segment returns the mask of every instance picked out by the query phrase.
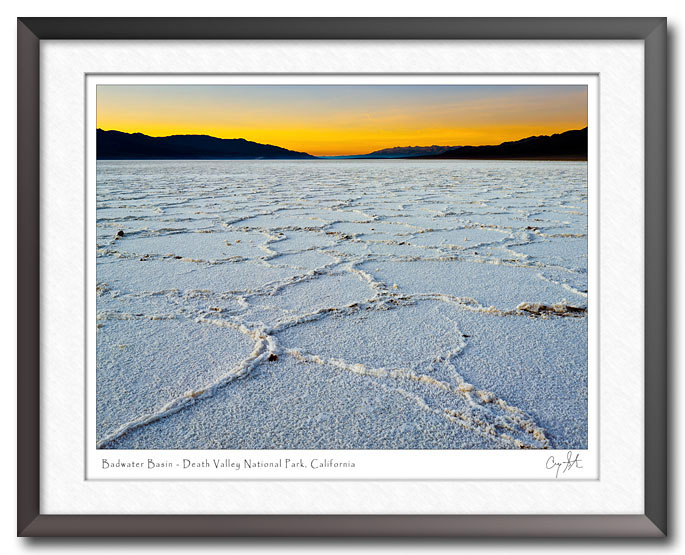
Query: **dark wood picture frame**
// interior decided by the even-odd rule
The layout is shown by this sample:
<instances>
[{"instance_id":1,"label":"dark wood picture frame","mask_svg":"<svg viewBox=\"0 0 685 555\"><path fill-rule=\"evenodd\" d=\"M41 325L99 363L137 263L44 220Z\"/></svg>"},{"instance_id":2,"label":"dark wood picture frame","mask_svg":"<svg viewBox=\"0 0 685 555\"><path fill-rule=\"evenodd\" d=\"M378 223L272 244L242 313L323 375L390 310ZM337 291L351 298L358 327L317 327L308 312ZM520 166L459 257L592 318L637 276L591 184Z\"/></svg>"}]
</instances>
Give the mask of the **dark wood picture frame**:
<instances>
[{"instance_id":1,"label":"dark wood picture frame","mask_svg":"<svg viewBox=\"0 0 685 555\"><path fill-rule=\"evenodd\" d=\"M459 536L522 537L664 537L667 529L667 330L667 153L666 18L226 18L19 18L17 24L18 69L17 145L18 149L18 338L18 536L390 536L441 537ZM645 362L645 393L644 514L633 515L198 515L45 515L40 510L40 450L39 445L40 337L40 210L40 128L39 95L40 41L51 39L143 39L166 40L199 39L375 39L409 40L449 39L510 40L644 40L645 124Z\"/></svg>"}]
</instances>

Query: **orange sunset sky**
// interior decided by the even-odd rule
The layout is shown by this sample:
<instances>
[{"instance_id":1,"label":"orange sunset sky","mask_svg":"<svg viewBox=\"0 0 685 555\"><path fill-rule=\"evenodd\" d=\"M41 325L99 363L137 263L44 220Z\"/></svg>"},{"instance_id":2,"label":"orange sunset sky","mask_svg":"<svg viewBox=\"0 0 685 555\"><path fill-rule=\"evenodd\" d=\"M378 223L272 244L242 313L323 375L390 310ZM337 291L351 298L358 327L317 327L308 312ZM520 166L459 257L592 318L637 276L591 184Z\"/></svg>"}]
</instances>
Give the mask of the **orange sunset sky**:
<instances>
[{"instance_id":1,"label":"orange sunset sky","mask_svg":"<svg viewBox=\"0 0 685 555\"><path fill-rule=\"evenodd\" d=\"M161 136L180 134L204 134L222 138L242 138L321 156L361 154L395 146L447 145L451 146L497 144L534 135L557 133L587 127L587 87L578 85L194 85L98 85L97 90L97 126L102 129Z\"/></svg>"}]
</instances>

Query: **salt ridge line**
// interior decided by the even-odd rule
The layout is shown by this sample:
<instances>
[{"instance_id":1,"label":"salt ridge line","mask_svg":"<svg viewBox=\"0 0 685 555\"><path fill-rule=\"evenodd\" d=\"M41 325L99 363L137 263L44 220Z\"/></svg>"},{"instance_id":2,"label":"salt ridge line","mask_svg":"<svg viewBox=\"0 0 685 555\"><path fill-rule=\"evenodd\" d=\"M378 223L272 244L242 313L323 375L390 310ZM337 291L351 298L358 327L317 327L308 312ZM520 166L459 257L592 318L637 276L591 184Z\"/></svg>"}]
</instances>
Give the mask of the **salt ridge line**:
<instances>
[{"instance_id":1,"label":"salt ridge line","mask_svg":"<svg viewBox=\"0 0 685 555\"><path fill-rule=\"evenodd\" d=\"M544 431L530 416L520 409L507 403L490 391L478 389L458 375L458 383L456 387L449 383L424 374L418 374L408 369L398 368L370 368L360 363L350 363L340 359L330 358L326 359L317 355L304 353L297 349L288 349L284 352L301 361L335 368L362 375L399 380L408 380L432 387L438 388L468 401L471 409L479 409L475 411L461 411L444 407L434 408L416 394L410 394L410 398L420 407L485 435L493 435L500 439L510 443L517 448L548 448L550 443ZM531 438L530 442L525 442L497 429L528 434ZM505 414L497 416L489 407L501 410ZM451 358L459 353L459 349L444 356ZM466 346L462 337L462 348Z\"/></svg>"},{"instance_id":2,"label":"salt ridge line","mask_svg":"<svg viewBox=\"0 0 685 555\"><path fill-rule=\"evenodd\" d=\"M328 366L362 375L410 380L421 384L439 388L447 392L466 398L473 407L478 407L484 414L478 414L446 408L432 408L423 400L417 405L461 425L485 435L492 435L519 448L546 448L550 445L544 431L523 411L507 403L491 392L477 389L460 377L456 389L450 384L427 375L419 374L406 369L369 368L359 363L350 363L337 359L324 359L317 355L307 355L296 349L286 349L285 353L301 361ZM217 390L238 379L245 378L257 366L274 355L283 354L277 345L273 336L266 330L250 330L243 325L225 320L204 320L215 325L234 328L257 340L252 354L235 368L207 386L190 391L168 403L152 414L146 415L125 424L98 442L96 447L104 448L131 432L170 416L199 401L213 396ZM529 433L536 442L531 445L497 429ZM484 409L486 403L509 413L504 420L496 415L488 414ZM461 347L443 356L451 359L465 346L462 335ZM412 393L410 398L416 402L419 397Z\"/></svg>"},{"instance_id":3,"label":"salt ridge line","mask_svg":"<svg viewBox=\"0 0 685 555\"><path fill-rule=\"evenodd\" d=\"M486 242L464 247L460 245L442 244L434 246L419 245L404 241L380 240L366 240L351 238L351 242L363 243L367 245L382 244L397 246L407 245L413 248L443 252L442 256L429 257L370 254L364 255L363 261L387 260L410 261L466 261L478 263L502 265L506 266L539 269L555 270L573 273L577 273L577 269L539 261L521 262L531 258L530 255L513 250L510 246L523 246L532 244L532 241L505 245L499 242ZM329 252L335 254L336 258L343 259L347 255L342 251L335 251L335 245L321 247L315 246L293 251L274 251L264 244L259 244L259 248L265 247L269 255L252 259L242 256L236 256L214 259L202 259L179 256L172 253L162 254L146 254L124 252L113 249L100 248L98 254L115 256L119 258L135 259L140 257L144 260L156 260L175 259L180 261L214 265L239 262L264 263L278 258L279 256L314 251L325 253ZM509 252L513 259L504 259L468 252L494 246ZM462 252L468 256L450 254L449 251ZM300 228L285 231L309 231ZM274 267L280 267L276 264L270 265Z\"/></svg>"},{"instance_id":4,"label":"salt ridge line","mask_svg":"<svg viewBox=\"0 0 685 555\"><path fill-rule=\"evenodd\" d=\"M396 226L402 225L414 229L418 234L435 230L431 228L426 228L405 222L399 222L382 220L376 215L369 215L362 212L366 219L349 222L344 220L326 220L320 217L314 217L303 213L299 215L309 220L325 222L323 228L338 224L351 223L365 224L375 222L385 225ZM263 216L274 216L279 212L293 210L288 207L281 207L270 211L265 211L245 216L229 221L222 221L221 224L228 229L247 231L253 230L262 231L266 229L259 226L241 226L235 227L236 223L243 222ZM476 229L485 229L510 233L517 230L511 226L497 226L492 224L488 225L476 222L462 225L438 228L439 230L452 231L471 228ZM558 236L567 237L584 236L584 234L545 234L537 229L528 227L528 229L533 230L535 234L545 237L553 237ZM447 212L440 214L432 214L432 218L439 218L457 214L461 216L476 215L475 213L463 212ZM307 229L309 231L316 231L317 229L295 226L270 226L269 230ZM336 212L336 208L322 207L320 209ZM520 219L527 222L530 218L530 212L526 218ZM583 214L578 211L571 211L567 213ZM492 212L494 216L502 212ZM214 215L208 212L199 214ZM491 213L484 213L485 216Z\"/></svg>"},{"instance_id":5,"label":"salt ridge line","mask_svg":"<svg viewBox=\"0 0 685 555\"><path fill-rule=\"evenodd\" d=\"M273 264L269 261L281 256L299 254L306 252L321 252L326 254L331 253L336 260L331 265L337 264L344 260L346 253L328 248L311 247L298 251L285 251L274 256L251 259L241 256L210 260L185 257L169 253L162 255L157 254L153 255L148 254L124 253L112 250L100 250L97 254L110 255L123 259L134 259L138 258L142 261L159 260L175 260L200 264L215 265L246 262L253 264L261 264L275 268L286 268L292 265ZM519 262L515 264L510 260L475 254L470 256L448 255L432 257L404 256L385 254L368 254L351 261L353 262L398 261L406 262L419 261L433 262L448 261L465 261L477 263L507 266L512 267L561 271L573 274L579 273L576 270L561 266L536 261L526 264ZM375 241L375 243L402 246L400 242L384 241ZM426 247L408 244L413 247L438 251L439 247ZM528 256L511 250L512 255L523 258ZM539 278L552 283L556 282L543 278ZM575 294L576 291L563 286ZM365 240L365 244L373 243ZM581 293L576 293L582 296L586 296ZM472 248L462 250L472 250ZM537 274L538 279L541 274Z\"/></svg>"},{"instance_id":6,"label":"salt ridge line","mask_svg":"<svg viewBox=\"0 0 685 555\"><path fill-rule=\"evenodd\" d=\"M379 260L383 259L388 260L398 260L398 257L393 256L389 255L383 258L378 256L374 256L373 258L367 256L362 258L349 255L346 256L353 262L369 260ZM242 298L246 304L249 300L260 294L249 289L246 294ZM320 231L319 227L304 228L298 227L297 229L309 232L313 232ZM388 298L393 300L392 301L388 300L384 301L390 303L397 302L400 297L396 296L396 297L389 296ZM311 247L307 249L303 249L290 252L303 252L306 250L316 250L320 247ZM322 275L331 275L327 272L322 272L317 275L313 275L312 279ZM370 239L368 240L359 240L359 242L378 242ZM377 282L379 287L387 289L387 287L379 282ZM380 221L380 217L373 215L374 221ZM287 280L283 282L285 289L289 284ZM262 229L266 230L271 230L275 228L270 227L264 228ZM466 257L461 259L469 260L473 260L473 258ZM196 212L199 214L209 214L211 213L205 212ZM393 241L388 242L395 245L400 243ZM352 199L346 203L342 203L344 204L351 205ZM530 240L523 244L529 244L533 239L529 237ZM520 253L518 253L519 256L528 257L528 255L523 255ZM405 296L404 302L406 303L408 300ZM372 275L366 274L370 276L372 281L373 281ZM366 213L359 211L362 214L366 215ZM189 204L190 201L187 202L182 204ZM487 205L487 203L480 203L483 205ZM436 216L434 213L433 215L434 219ZM263 260L265 257L259 257ZM271 212L272 215L276 212ZM332 222L327 225L332 225ZM537 304L535 303L527 303L530 304ZM287 208L283 208L284 211ZM164 211L158 211L159 213ZM414 259L420 259L419 257ZM545 268L549 268L546 265ZM324 309L325 311L330 309ZM345 256L343 254L343 259ZM488 310L487 308L483 310ZM353 267L352 265L349 267ZM251 216L254 217L255 215ZM445 228L442 229L446 230ZM326 250L325 249L320 250Z\"/></svg>"},{"instance_id":7,"label":"salt ridge line","mask_svg":"<svg viewBox=\"0 0 685 555\"><path fill-rule=\"evenodd\" d=\"M243 378L247 375L266 358L272 353L275 346L273 338L256 330L251 330L241 325L231 325L226 321L226 325L238 330L256 340L254 351L237 366L221 377L205 387L188 391L181 396L166 404L154 413L142 416L134 420L124 424L116 430L97 442L97 448L104 448L131 432L155 422L178 412L200 400L214 396L216 390L235 380Z\"/></svg>"},{"instance_id":8,"label":"salt ridge line","mask_svg":"<svg viewBox=\"0 0 685 555\"><path fill-rule=\"evenodd\" d=\"M363 220L348 220L326 219L320 216L312 216L303 209L295 211L295 216L299 216L309 221L320 221L328 225L334 225L348 222L361 223L369 223L376 222L382 225L396 226L401 225L415 229L419 232L425 232L420 226L406 222L390 221L384 220L376 214L368 214L359 210L350 211L363 216ZM274 216L280 212L293 211L292 207L281 207L268 211L263 211L245 215L229 220L221 219L222 212L196 212L195 214L208 216L219 220L220 224L228 228L233 228L238 223L266 216ZM426 210L427 215L429 215L434 219L457 215L462 217L473 216L504 215L501 211L475 213L470 211L461 210L457 211L447 210L437 213ZM467 221L452 227L443 229L457 229L466 226L494 229L503 231L515 229L511 226L504 226L471 221ZM320 210L328 211L339 217L344 214L337 206L330 207L318 206ZM538 212L528 212L514 218L523 221L530 221L532 215ZM150 218L146 216L126 216L118 219L135 219L144 221ZM188 218L175 218L165 220L171 223L186 221L193 221ZM124 208L122 205L109 207L104 205L99 207L105 209ZM104 222L116 219L100 217L98 221ZM251 229L255 226L236 226L240 229ZM289 226L271 226L271 230ZM569 223L556 221L557 225L566 225ZM582 214L578 210L565 213ZM534 221L545 222L543 219L535 218Z\"/></svg>"},{"instance_id":9,"label":"salt ridge line","mask_svg":"<svg viewBox=\"0 0 685 555\"><path fill-rule=\"evenodd\" d=\"M123 425L98 443L98 448L103 448L132 431L176 413L198 401L213 396L217 390L235 380L247 377L252 370L271 356L283 354L273 335L290 327L315 321L334 312L340 314L357 312L371 307L375 310L387 310L411 302L411 296L399 296L374 297L367 303L361 303L357 306L339 307L329 307L278 323L271 327L261 325L250 328L233 316L228 319L206 317L217 313L211 312L194 320L198 323L209 323L216 326L233 328L257 341L254 352L237 367L207 386L187 392L152 414L143 416ZM519 448L531 448L528 444L505 433L497 432L497 428L528 433L536 440L535 448L548 448L550 444L544 430L538 426L532 418L520 409L499 398L492 392L475 388L472 384L465 382L455 368L454 373L458 383L456 389L451 384L401 368L368 368L360 363L349 363L340 359L324 359L317 355L307 355L296 349L286 349L285 353L302 361L329 366L362 375L408 380L437 387L451 393L459 393L467 399L473 407L483 407L486 403L510 413L509 420L503 421L492 415L484 420L463 411L445 408L430 410L455 422L487 435L494 435ZM448 296L416 295L417 298L446 301L470 309L470 305L462 303L460 299ZM457 330L461 342L457 349L438 356L449 359L458 354L466 345L463 334ZM491 308L481 310L490 314L505 315L524 314L526 308L508 313ZM113 319L158 319L153 316L121 314ZM531 312L540 313L539 309Z\"/></svg>"},{"instance_id":10,"label":"salt ridge line","mask_svg":"<svg viewBox=\"0 0 685 555\"><path fill-rule=\"evenodd\" d=\"M342 305L325 307L306 313L302 313L284 320L277 320L272 329L277 331L303 323L308 323L320 318L334 313L340 315L355 313L366 310L386 310L401 306L413 304L418 301L429 300L445 302L466 311L501 317L514 316L531 318L538 317L546 320L552 317L585 317L587 310L583 307L570 306L566 301L550 304L523 301L514 309L505 310L490 306L483 306L471 297L460 297L439 293L398 294L385 289L384 285L375 283L379 290L378 294L365 300ZM182 317L205 322L210 321L214 323L221 320L198 318L197 314L214 315L226 313L230 318L237 318L230 309L218 308L208 311L199 309L190 315L186 312L149 314L137 312L131 313L102 310L97 313L96 320L100 321L113 320L157 320L174 319ZM275 291L285 289L287 285L281 284L271 293L260 292L238 297L233 295L218 296L215 300L233 300L247 308L253 307L249 303L249 298L274 295ZM158 293L150 293L150 295L138 294L131 297L138 299L158 295ZM252 324L266 326L262 321ZM306 280L302 280L295 283L301 283Z\"/></svg>"},{"instance_id":11,"label":"salt ridge line","mask_svg":"<svg viewBox=\"0 0 685 555\"><path fill-rule=\"evenodd\" d=\"M338 257L332 262L292 277L268 283L255 290L234 291L229 297L238 294L243 301L256 296L273 296L289 286L305 282L323 275L333 276L339 273L330 271L339 266L344 270L357 276L378 292L390 293L390 287L377 280L369 273L356 267L357 264L373 261L387 260L398 261L404 261L405 257L381 256L376 256L372 258L365 258L360 262L355 260L342 264L342 258ZM404 299L415 298L431 298L449 301L469 310L486 313L504 315L520 315L524 312L532 313L526 307L537 303L526 302L520 303L516 310L503 310L492 307L482 307L474 298L458 297L442 294L418 294L411 296L404 295ZM536 278L553 283L581 296L587 297L587 294L578 291L567 284L547 278L541 274L537 274ZM559 308L555 313L560 314L570 313L569 311ZM408 257L408 261L423 260L416 257ZM558 305L565 306L567 301L561 301ZM278 267L267 262L268 266ZM483 263L493 263L488 260ZM578 314L579 310L572 313Z\"/></svg>"}]
</instances>

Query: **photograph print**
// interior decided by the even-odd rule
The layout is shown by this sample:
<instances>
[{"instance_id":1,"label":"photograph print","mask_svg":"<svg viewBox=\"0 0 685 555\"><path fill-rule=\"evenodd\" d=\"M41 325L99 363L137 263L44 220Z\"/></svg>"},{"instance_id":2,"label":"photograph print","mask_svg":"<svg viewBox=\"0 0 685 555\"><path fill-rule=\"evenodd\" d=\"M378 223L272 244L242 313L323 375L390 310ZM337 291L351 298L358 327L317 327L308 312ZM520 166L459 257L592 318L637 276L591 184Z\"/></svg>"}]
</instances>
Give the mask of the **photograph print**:
<instances>
[{"instance_id":1,"label":"photograph print","mask_svg":"<svg viewBox=\"0 0 685 555\"><path fill-rule=\"evenodd\" d=\"M280 450L287 449L394 450L588 449L588 130L588 91L586 85L154 84L97 85L96 178L96 313L95 424L97 449Z\"/></svg>"}]
</instances>

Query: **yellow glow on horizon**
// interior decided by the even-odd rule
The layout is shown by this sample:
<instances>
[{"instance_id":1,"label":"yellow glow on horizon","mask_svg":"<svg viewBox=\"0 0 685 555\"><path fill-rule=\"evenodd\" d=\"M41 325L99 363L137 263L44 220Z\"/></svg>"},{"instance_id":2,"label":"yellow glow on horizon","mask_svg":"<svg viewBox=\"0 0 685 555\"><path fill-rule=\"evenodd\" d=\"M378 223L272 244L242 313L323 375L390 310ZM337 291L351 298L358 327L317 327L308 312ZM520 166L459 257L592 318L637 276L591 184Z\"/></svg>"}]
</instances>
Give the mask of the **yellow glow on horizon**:
<instances>
[{"instance_id":1,"label":"yellow glow on horizon","mask_svg":"<svg viewBox=\"0 0 685 555\"><path fill-rule=\"evenodd\" d=\"M223 138L239 138L317 155L339 155L362 154L389 147L444 145L451 146L497 144L534 135L546 135L587 127L587 95L585 87L575 87L567 93L537 94L533 86L530 94L495 94L488 88L481 97L473 94L466 98L451 98L447 91L437 90L440 96L437 100L423 91L414 98L402 90L385 92L377 87L368 94L355 98L348 92L335 98L331 91L323 91L329 96L323 99L303 87L289 97L275 94L267 98L253 98L246 92L241 96L230 90L232 96L228 101L210 89L200 101L191 92L168 94L158 86L154 91L102 90L98 87L97 126L102 129L158 136L186 134L203 134Z\"/></svg>"}]
</instances>

